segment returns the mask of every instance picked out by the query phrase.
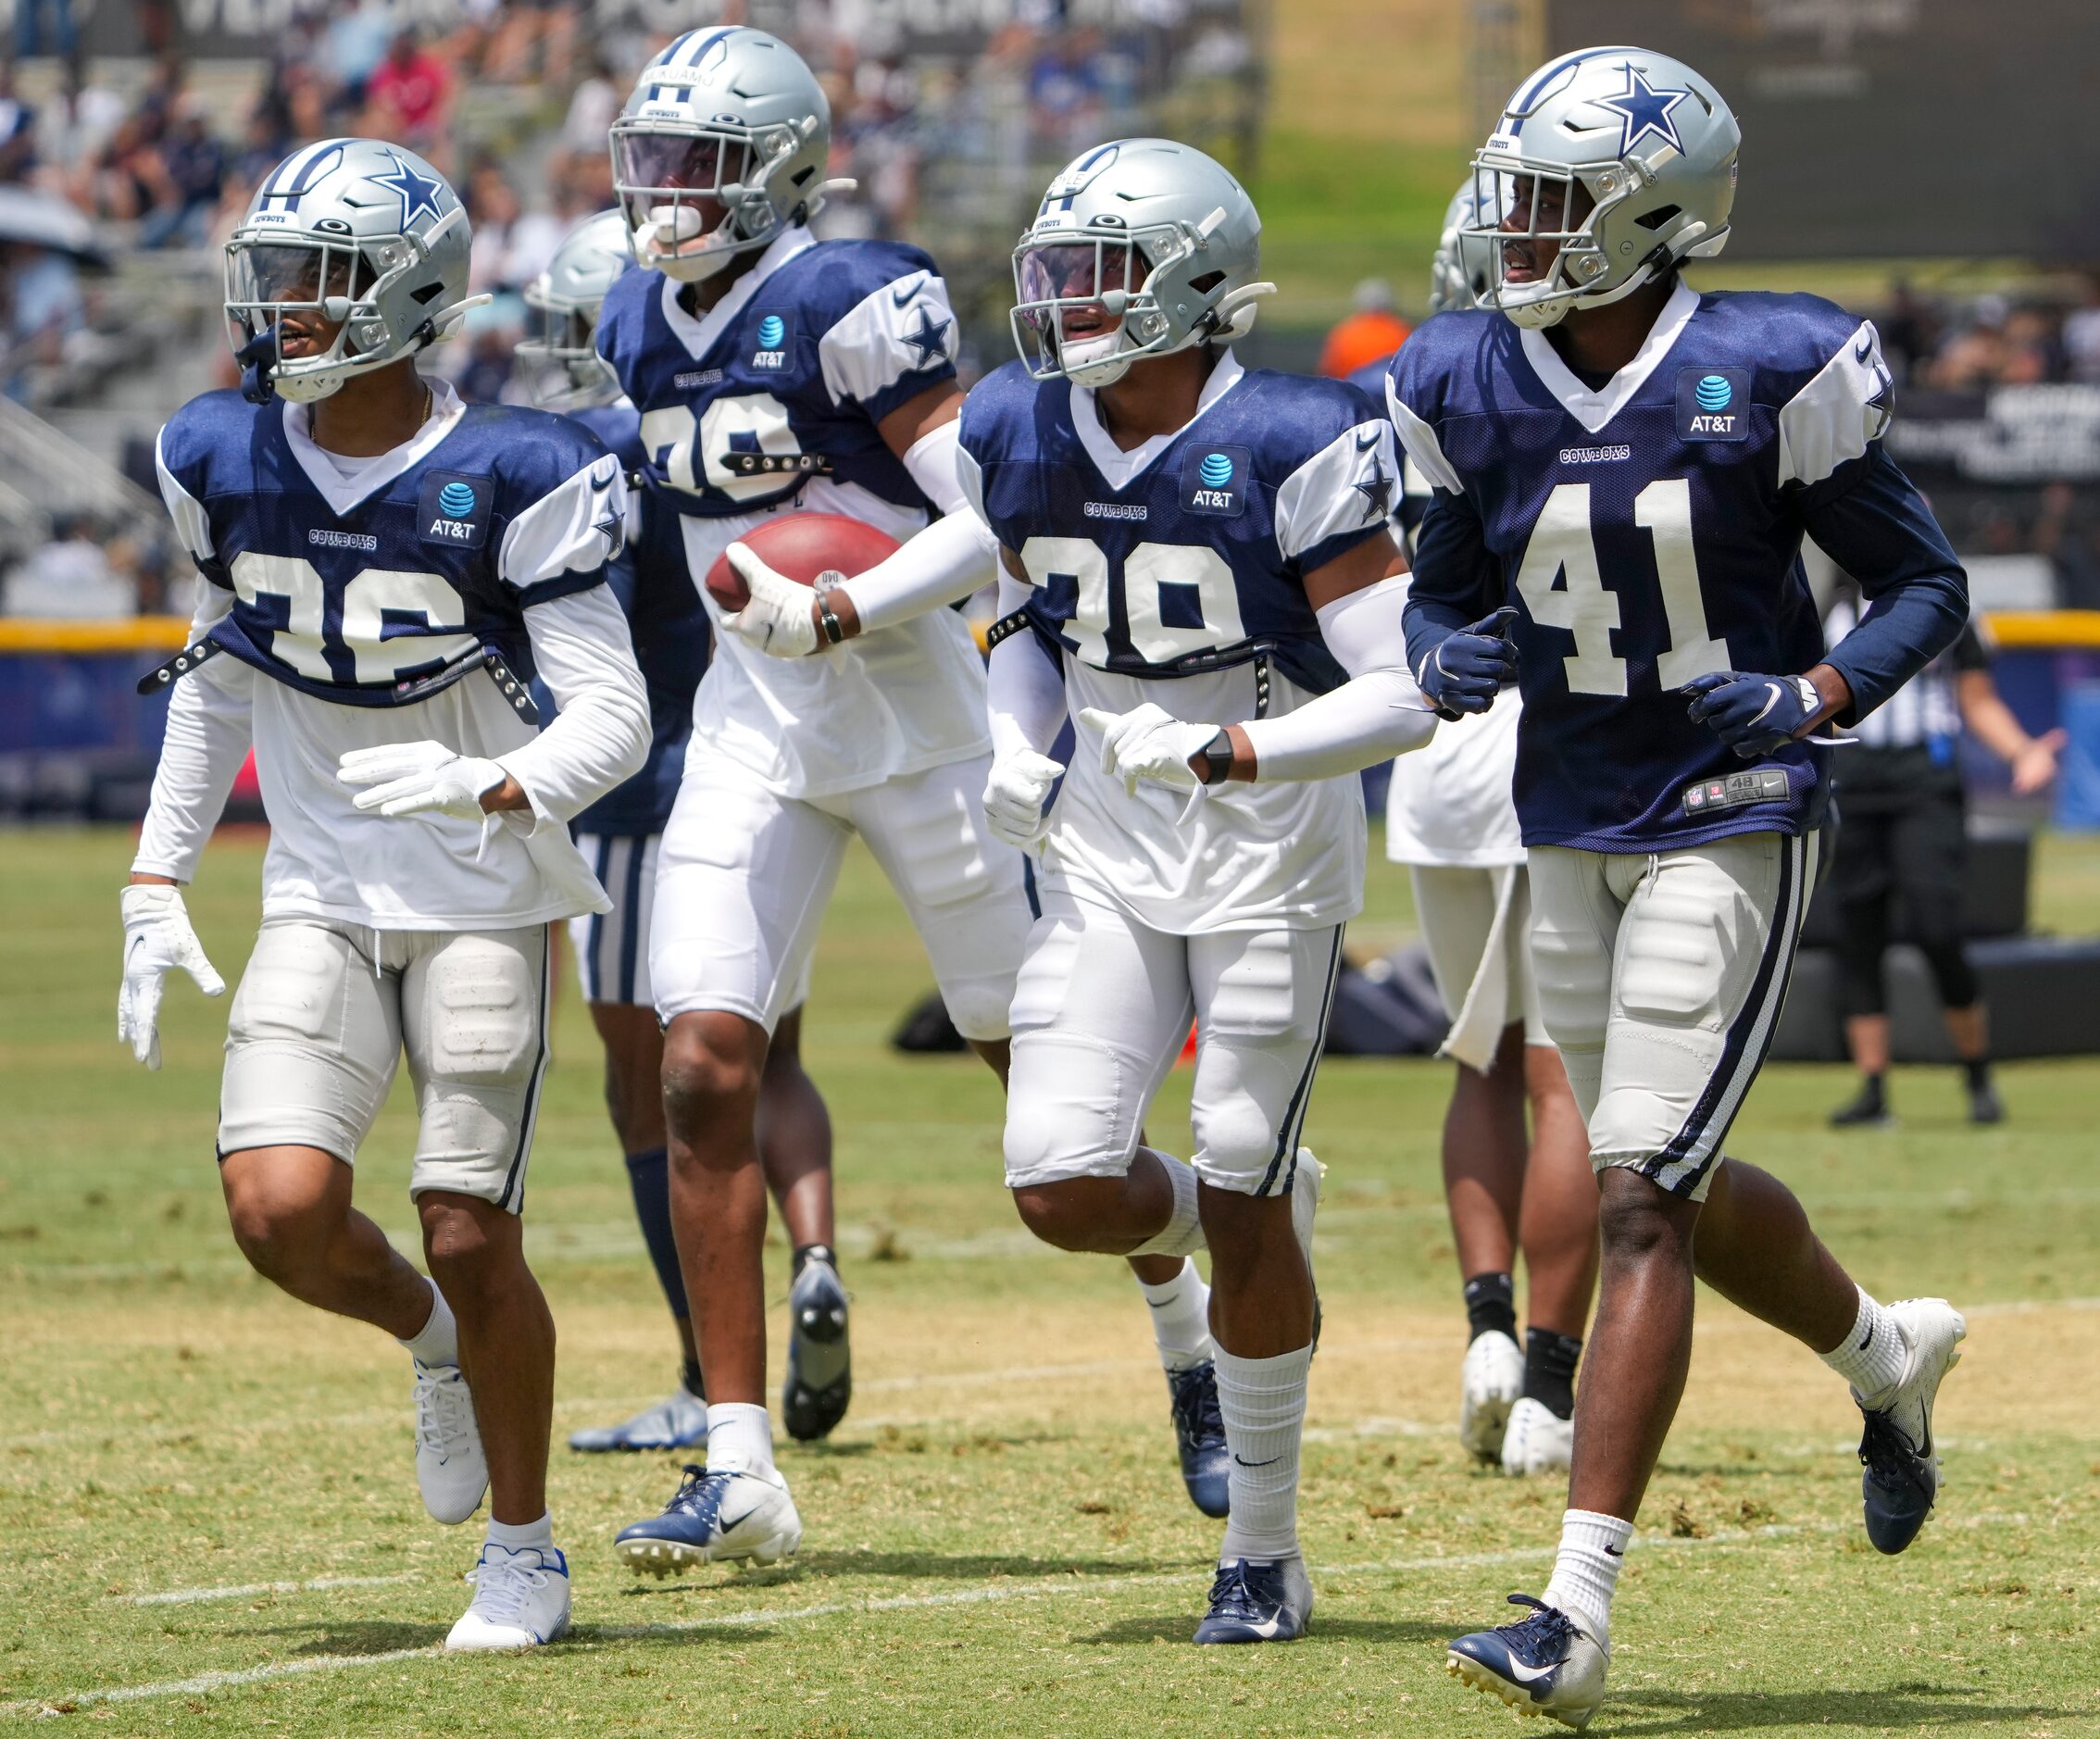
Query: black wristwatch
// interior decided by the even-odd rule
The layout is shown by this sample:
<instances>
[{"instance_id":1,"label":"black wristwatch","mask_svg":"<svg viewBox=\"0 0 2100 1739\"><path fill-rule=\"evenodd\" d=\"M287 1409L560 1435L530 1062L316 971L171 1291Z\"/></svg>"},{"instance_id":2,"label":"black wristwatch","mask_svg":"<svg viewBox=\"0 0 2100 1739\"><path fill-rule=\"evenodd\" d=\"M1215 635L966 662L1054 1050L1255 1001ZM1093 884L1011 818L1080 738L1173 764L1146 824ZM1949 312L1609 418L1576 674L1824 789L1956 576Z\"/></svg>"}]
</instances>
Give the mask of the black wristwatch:
<instances>
[{"instance_id":1,"label":"black wristwatch","mask_svg":"<svg viewBox=\"0 0 2100 1739\"><path fill-rule=\"evenodd\" d=\"M1233 763L1234 752L1229 731L1221 726L1200 752L1206 760L1202 782L1206 786L1227 782Z\"/></svg>"}]
</instances>

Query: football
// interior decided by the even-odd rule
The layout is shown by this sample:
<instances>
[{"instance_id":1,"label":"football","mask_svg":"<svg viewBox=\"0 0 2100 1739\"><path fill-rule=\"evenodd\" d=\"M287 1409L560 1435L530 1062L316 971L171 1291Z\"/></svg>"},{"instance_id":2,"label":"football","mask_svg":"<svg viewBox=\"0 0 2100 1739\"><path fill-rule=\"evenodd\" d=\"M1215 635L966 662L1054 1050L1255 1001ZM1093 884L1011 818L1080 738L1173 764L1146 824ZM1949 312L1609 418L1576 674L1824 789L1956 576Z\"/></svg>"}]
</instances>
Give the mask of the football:
<instances>
[{"instance_id":1,"label":"football","mask_svg":"<svg viewBox=\"0 0 2100 1739\"><path fill-rule=\"evenodd\" d=\"M851 579L899 549L899 543L872 526L843 515L806 512L782 515L744 534L740 540L785 578L813 587L820 575L829 572ZM706 591L726 612L740 610L749 600L749 591L724 555L717 557L705 578Z\"/></svg>"}]
</instances>

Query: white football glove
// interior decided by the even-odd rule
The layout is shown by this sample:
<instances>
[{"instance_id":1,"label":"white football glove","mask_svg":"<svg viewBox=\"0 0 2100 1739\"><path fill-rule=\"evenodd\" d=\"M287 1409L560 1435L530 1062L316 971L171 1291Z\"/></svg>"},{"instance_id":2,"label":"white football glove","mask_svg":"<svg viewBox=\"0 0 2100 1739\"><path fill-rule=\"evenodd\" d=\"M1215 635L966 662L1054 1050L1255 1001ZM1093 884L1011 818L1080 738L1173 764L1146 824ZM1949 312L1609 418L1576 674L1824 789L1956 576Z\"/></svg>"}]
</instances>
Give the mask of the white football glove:
<instances>
[{"instance_id":1,"label":"white football glove","mask_svg":"<svg viewBox=\"0 0 2100 1739\"><path fill-rule=\"evenodd\" d=\"M812 614L813 589L781 576L740 541L728 546L726 559L749 590L750 599L741 610L724 615L721 626L758 651L782 659L805 657L819 651L819 638Z\"/></svg>"},{"instance_id":2,"label":"white football glove","mask_svg":"<svg viewBox=\"0 0 2100 1739\"><path fill-rule=\"evenodd\" d=\"M506 771L493 760L466 757L438 742L428 740L347 751L341 758L337 778L347 786L369 786L354 797L355 809L391 818L433 812L479 822L489 819L480 804L481 795L506 779Z\"/></svg>"},{"instance_id":3,"label":"white football glove","mask_svg":"<svg viewBox=\"0 0 2100 1739\"><path fill-rule=\"evenodd\" d=\"M994 759L982 800L991 832L1001 842L1021 851L1032 850L1041 843L1048 827L1044 807L1052 788L1066 769L1063 764L1030 749L1019 747Z\"/></svg>"},{"instance_id":4,"label":"white football glove","mask_svg":"<svg viewBox=\"0 0 2100 1739\"><path fill-rule=\"evenodd\" d=\"M1141 779L1184 790L1201 789L1202 782L1189 764L1189 757L1204 749L1219 733L1217 725L1179 721L1158 706L1149 702L1120 715L1088 707L1080 713L1080 723L1104 733L1100 769L1106 775L1122 779L1128 794L1134 796Z\"/></svg>"},{"instance_id":5,"label":"white football glove","mask_svg":"<svg viewBox=\"0 0 2100 1739\"><path fill-rule=\"evenodd\" d=\"M224 994L225 982L208 959L190 922L180 888L163 884L135 884L123 888L121 905L125 932L124 955L118 1016L119 1042L131 1045L137 1060L151 1070L161 1067L156 1021L167 973L178 968L187 972L205 995L215 997Z\"/></svg>"}]
</instances>

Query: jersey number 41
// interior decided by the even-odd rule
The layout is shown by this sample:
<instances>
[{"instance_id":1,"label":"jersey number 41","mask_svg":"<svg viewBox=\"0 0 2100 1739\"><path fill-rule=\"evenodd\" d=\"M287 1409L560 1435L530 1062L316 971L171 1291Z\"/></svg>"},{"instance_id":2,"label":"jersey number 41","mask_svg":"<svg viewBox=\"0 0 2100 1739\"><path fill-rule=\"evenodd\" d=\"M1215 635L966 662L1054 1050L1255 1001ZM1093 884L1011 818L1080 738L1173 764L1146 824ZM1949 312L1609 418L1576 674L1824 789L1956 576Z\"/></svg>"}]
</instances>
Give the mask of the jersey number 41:
<instances>
[{"instance_id":1,"label":"jersey number 41","mask_svg":"<svg viewBox=\"0 0 2100 1739\"><path fill-rule=\"evenodd\" d=\"M1622 697L1628 694L1627 663L1611 650L1611 633L1621 627L1620 596L1604 586L1592 525L1591 484L1561 483L1553 490L1534 527L1519 570L1517 587L1534 622L1572 632L1575 650L1563 660L1569 693ZM1726 642L1709 634L1694 548L1688 480L1669 479L1652 482L1634 498L1633 523L1651 532L1658 587L1670 641L1656 663L1662 688L1679 688L1703 673L1734 668Z\"/></svg>"}]
</instances>

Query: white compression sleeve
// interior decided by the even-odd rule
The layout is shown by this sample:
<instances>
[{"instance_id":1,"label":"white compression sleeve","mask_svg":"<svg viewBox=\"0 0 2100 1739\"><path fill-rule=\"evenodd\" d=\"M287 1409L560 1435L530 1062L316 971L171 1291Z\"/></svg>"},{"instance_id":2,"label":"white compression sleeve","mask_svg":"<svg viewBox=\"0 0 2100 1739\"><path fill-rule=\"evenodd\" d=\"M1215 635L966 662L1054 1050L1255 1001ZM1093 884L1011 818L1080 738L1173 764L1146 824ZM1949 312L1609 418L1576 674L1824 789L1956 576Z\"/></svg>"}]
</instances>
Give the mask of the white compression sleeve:
<instances>
[{"instance_id":1,"label":"white compression sleeve","mask_svg":"<svg viewBox=\"0 0 2100 1739\"><path fill-rule=\"evenodd\" d=\"M874 632L969 596L993 582L997 573L996 544L989 528L966 506L958 506L920 531L894 554L844 583L864 633Z\"/></svg>"},{"instance_id":2,"label":"white compression sleeve","mask_svg":"<svg viewBox=\"0 0 2100 1739\"><path fill-rule=\"evenodd\" d=\"M167 876L179 882L189 882L251 745L254 669L223 654L173 683L162 748L132 869L136 872ZM202 638L231 607L232 594L200 580L200 601L190 632L190 644Z\"/></svg>"},{"instance_id":3,"label":"white compression sleeve","mask_svg":"<svg viewBox=\"0 0 2100 1739\"><path fill-rule=\"evenodd\" d=\"M633 656L627 621L609 588L600 585L531 606L523 612L535 661L558 704L558 715L530 742L497 757L497 764L518 780L531 806L529 812L506 811L503 818L514 832L528 835L543 824L561 824L639 770L646 758L652 733L646 691Z\"/></svg>"},{"instance_id":4,"label":"white compression sleeve","mask_svg":"<svg viewBox=\"0 0 2100 1739\"><path fill-rule=\"evenodd\" d=\"M1026 629L1007 636L991 650L988 670L988 702L994 753L997 758L1022 747L1048 756L1067 719L1067 695L1061 670L1046 655L1033 632ZM1002 572L999 581L999 615L1003 619L1024 603L1030 589Z\"/></svg>"},{"instance_id":5,"label":"white compression sleeve","mask_svg":"<svg viewBox=\"0 0 2100 1739\"><path fill-rule=\"evenodd\" d=\"M1257 782L1319 780L1351 773L1424 744L1437 722L1406 668L1402 612L1406 594L1406 580L1396 576L1345 595L1317 612L1323 640L1352 680L1281 717L1246 721L1241 727L1256 755Z\"/></svg>"}]
</instances>

